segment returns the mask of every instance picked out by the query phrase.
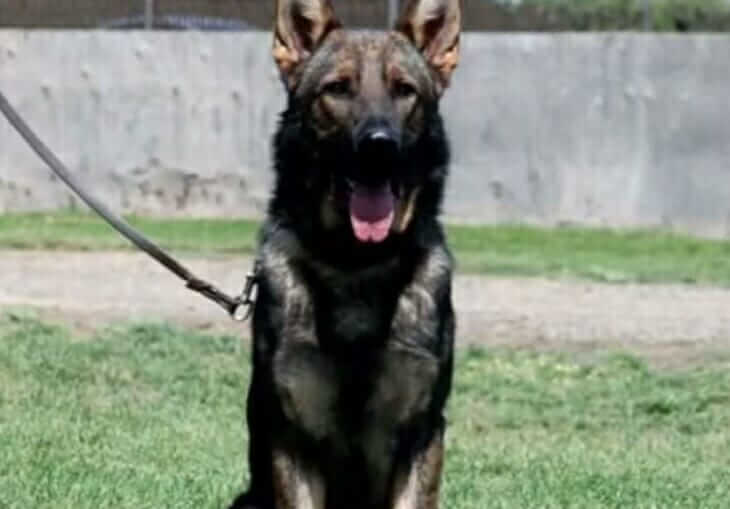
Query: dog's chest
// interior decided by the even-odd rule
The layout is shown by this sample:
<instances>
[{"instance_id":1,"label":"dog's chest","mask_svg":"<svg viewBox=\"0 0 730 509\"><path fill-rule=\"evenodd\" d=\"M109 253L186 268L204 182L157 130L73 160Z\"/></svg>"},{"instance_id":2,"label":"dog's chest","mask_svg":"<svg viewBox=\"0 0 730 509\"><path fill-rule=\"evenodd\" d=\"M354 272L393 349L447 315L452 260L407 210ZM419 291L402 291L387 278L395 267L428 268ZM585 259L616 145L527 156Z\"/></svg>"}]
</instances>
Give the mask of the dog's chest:
<instances>
[{"instance_id":1,"label":"dog's chest","mask_svg":"<svg viewBox=\"0 0 730 509\"><path fill-rule=\"evenodd\" d=\"M439 363L436 357L427 352L396 345L389 345L377 351L346 358L325 353L316 345L304 343L294 343L283 346L277 353L274 360L274 376L276 388L281 398L284 413L291 422L315 440L327 440L345 446L347 441L389 440L389 436L412 418L425 410L429 403L438 372Z\"/></svg>"},{"instance_id":2,"label":"dog's chest","mask_svg":"<svg viewBox=\"0 0 730 509\"><path fill-rule=\"evenodd\" d=\"M303 432L318 441L325 440L338 448L364 447L385 454L397 430L426 409L430 402L440 367L439 358L426 346L393 333L404 289L394 271L384 270L361 278L324 277L309 279L309 292L296 294L287 293L290 310L285 313L289 320L273 358L273 378L286 418Z\"/></svg>"}]
</instances>

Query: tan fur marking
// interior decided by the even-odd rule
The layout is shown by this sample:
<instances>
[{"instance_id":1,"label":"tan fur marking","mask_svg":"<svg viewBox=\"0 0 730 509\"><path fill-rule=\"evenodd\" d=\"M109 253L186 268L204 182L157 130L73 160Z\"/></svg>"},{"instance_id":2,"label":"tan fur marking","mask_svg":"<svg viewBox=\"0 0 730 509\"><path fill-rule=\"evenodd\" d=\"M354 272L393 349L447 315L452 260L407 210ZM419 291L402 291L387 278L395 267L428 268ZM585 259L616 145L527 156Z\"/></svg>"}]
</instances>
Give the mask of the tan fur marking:
<instances>
[{"instance_id":1,"label":"tan fur marking","mask_svg":"<svg viewBox=\"0 0 730 509\"><path fill-rule=\"evenodd\" d=\"M282 74L289 75L300 60L300 55L295 49L287 47L277 34L274 41L274 45L272 51L272 55Z\"/></svg>"},{"instance_id":2,"label":"tan fur marking","mask_svg":"<svg viewBox=\"0 0 730 509\"><path fill-rule=\"evenodd\" d=\"M443 78L446 85L448 85L451 76L458 65L460 57L460 43L458 37L453 46L448 50L434 56L432 60L432 64Z\"/></svg>"},{"instance_id":3,"label":"tan fur marking","mask_svg":"<svg viewBox=\"0 0 730 509\"><path fill-rule=\"evenodd\" d=\"M410 192L409 196L405 201L401 202L395 222L395 228L398 233L403 233L408 227L415 213L415 205L417 198L420 193L420 188L416 188Z\"/></svg>"},{"instance_id":4,"label":"tan fur marking","mask_svg":"<svg viewBox=\"0 0 730 509\"><path fill-rule=\"evenodd\" d=\"M332 181L329 191L322 202L320 212L323 225L326 229L332 229L336 227L340 224L340 218L335 208L335 202L334 204L335 196L334 181Z\"/></svg>"},{"instance_id":5,"label":"tan fur marking","mask_svg":"<svg viewBox=\"0 0 730 509\"><path fill-rule=\"evenodd\" d=\"M323 479L316 473L300 464L287 454L280 450L274 451L273 473L276 509L325 509L325 489Z\"/></svg>"},{"instance_id":6,"label":"tan fur marking","mask_svg":"<svg viewBox=\"0 0 730 509\"><path fill-rule=\"evenodd\" d=\"M443 465L443 440L441 436L437 436L433 440L428 449L414 461L409 471L398 471L395 484L395 494L393 504L393 509L437 509L439 505L440 478Z\"/></svg>"}]
</instances>

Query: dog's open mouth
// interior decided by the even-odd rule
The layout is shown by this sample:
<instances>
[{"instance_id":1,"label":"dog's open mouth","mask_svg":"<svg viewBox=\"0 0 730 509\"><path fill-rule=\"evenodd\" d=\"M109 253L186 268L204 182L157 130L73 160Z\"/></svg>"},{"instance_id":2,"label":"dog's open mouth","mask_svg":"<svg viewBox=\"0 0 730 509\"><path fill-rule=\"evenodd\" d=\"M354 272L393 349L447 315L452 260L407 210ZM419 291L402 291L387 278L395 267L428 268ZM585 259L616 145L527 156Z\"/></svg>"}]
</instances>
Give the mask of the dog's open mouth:
<instances>
[{"instance_id":1,"label":"dog's open mouth","mask_svg":"<svg viewBox=\"0 0 730 509\"><path fill-rule=\"evenodd\" d=\"M349 200L349 210L351 223L355 237L361 242L368 243L380 243L387 239L394 221L395 215L396 198L389 182L381 186L373 188L359 184L352 184Z\"/></svg>"}]
</instances>

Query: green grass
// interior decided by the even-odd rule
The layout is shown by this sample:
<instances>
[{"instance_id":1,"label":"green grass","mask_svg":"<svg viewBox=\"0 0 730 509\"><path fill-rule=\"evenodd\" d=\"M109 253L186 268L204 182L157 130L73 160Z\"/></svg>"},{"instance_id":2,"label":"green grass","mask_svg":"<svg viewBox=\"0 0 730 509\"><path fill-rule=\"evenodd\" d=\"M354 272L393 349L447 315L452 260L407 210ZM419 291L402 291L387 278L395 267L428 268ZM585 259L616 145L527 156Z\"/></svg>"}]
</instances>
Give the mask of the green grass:
<instances>
[{"instance_id":1,"label":"green grass","mask_svg":"<svg viewBox=\"0 0 730 509\"><path fill-rule=\"evenodd\" d=\"M561 228L552 230L517 226L498 226L494 227L453 227L448 232L460 266L469 272L514 275L576 277L606 282L640 282L695 283L730 286L730 242L726 241L703 239L657 231L620 231L600 229Z\"/></svg>"},{"instance_id":2,"label":"green grass","mask_svg":"<svg viewBox=\"0 0 730 509\"><path fill-rule=\"evenodd\" d=\"M48 214L38 213L0 215L0 247L19 249L103 250L132 249L132 245L112 228L97 216L70 212ZM177 220L134 217L126 217L129 222L159 244L169 249L180 251L199 252L212 252L253 253L258 225L253 221L237 220L181 219Z\"/></svg>"},{"instance_id":3,"label":"green grass","mask_svg":"<svg viewBox=\"0 0 730 509\"><path fill-rule=\"evenodd\" d=\"M176 508L221 508L243 484L245 458L244 397L250 374L246 350L235 337L213 337L160 325L143 324L112 328L91 339L75 337L65 330L22 314L5 314L0 320L0 505L6 509ZM730 366L666 373L650 371L641 361L625 356L609 356L590 364L577 364L559 356L472 350L459 353L453 397L450 401L443 507L447 509L533 508L675 508L680 509L727 508L730 490Z\"/></svg>"},{"instance_id":4,"label":"green grass","mask_svg":"<svg viewBox=\"0 0 730 509\"><path fill-rule=\"evenodd\" d=\"M576 277L608 282L664 282L697 283L730 286L730 242L695 238L662 232L597 230L573 228L543 229L521 226L504 226L482 227L452 225L448 227L449 240L457 259L459 269L464 272L509 275L562 277ZM51 214L0 215L0 248L97 250L130 249L130 244L112 229L94 216L72 213ZM175 252L249 254L254 250L258 225L252 221L212 219L155 219L134 217L129 220L158 243Z\"/></svg>"}]
</instances>

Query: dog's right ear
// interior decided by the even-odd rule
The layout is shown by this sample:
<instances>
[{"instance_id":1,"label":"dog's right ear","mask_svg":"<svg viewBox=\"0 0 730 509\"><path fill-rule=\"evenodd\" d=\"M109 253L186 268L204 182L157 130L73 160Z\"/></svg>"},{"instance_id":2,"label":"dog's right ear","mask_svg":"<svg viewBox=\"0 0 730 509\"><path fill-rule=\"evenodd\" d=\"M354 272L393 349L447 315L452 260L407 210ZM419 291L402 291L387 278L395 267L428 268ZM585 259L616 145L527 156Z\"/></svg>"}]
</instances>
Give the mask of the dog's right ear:
<instances>
[{"instance_id":1,"label":"dog's right ear","mask_svg":"<svg viewBox=\"0 0 730 509\"><path fill-rule=\"evenodd\" d=\"M330 0L276 0L276 17L274 33L273 57L287 86L293 89L294 83L293 73L297 66L308 58L331 31L342 26L335 16Z\"/></svg>"}]
</instances>

